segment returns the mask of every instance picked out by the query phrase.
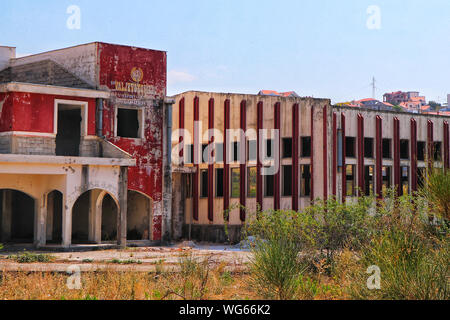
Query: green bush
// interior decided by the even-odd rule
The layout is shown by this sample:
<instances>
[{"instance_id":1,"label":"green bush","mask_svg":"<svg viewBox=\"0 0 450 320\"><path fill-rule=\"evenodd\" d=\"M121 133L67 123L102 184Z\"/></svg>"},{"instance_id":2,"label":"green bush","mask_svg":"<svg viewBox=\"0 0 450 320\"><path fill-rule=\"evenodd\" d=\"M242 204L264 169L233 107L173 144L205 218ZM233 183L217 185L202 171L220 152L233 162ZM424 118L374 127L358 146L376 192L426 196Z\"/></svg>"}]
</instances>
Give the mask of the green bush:
<instances>
[{"instance_id":1,"label":"green bush","mask_svg":"<svg viewBox=\"0 0 450 320\"><path fill-rule=\"evenodd\" d=\"M427 172L424 185L421 189L421 195L427 200L430 205L430 211L434 214L443 219L450 220L450 170L446 169L438 168L427 169Z\"/></svg>"},{"instance_id":2,"label":"green bush","mask_svg":"<svg viewBox=\"0 0 450 320\"><path fill-rule=\"evenodd\" d=\"M15 261L19 263L32 263L39 262L46 263L50 262L55 259L51 255L45 254L38 254L25 251L26 252L24 252L20 254L7 256L9 257L7 258Z\"/></svg>"}]
</instances>

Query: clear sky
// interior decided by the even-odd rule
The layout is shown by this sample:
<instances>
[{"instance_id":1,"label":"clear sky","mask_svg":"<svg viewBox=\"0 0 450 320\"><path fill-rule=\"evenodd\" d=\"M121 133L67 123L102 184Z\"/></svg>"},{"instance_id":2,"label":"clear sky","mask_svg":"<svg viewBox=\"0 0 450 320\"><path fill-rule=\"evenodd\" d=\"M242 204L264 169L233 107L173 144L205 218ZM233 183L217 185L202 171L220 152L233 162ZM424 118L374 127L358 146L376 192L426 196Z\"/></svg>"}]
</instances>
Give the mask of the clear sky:
<instances>
[{"instance_id":1,"label":"clear sky","mask_svg":"<svg viewBox=\"0 0 450 320\"><path fill-rule=\"evenodd\" d=\"M282 91L295 91L302 96L331 98L335 102L372 97L370 83L373 76L377 79L377 98L381 99L384 92L400 90L420 91L429 100L445 101L446 94L450 92L450 0L277 0L136 0L132 1L100 0L0 0L0 45L16 46L19 56L95 41L102 41L168 51L168 95L190 90L250 93L257 93L261 88ZM67 8L71 5L80 7L80 29L69 29ZM377 6L379 15L367 9L373 5Z\"/></svg>"}]
</instances>

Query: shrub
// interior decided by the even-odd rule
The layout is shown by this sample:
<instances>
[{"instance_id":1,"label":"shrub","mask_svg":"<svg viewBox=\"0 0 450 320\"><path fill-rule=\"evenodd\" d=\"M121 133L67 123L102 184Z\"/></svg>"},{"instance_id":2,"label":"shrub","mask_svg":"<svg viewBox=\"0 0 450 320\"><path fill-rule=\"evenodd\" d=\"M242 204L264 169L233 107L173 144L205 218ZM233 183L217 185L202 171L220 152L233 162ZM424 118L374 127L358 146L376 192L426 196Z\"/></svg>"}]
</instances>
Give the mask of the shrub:
<instances>
[{"instance_id":1,"label":"shrub","mask_svg":"<svg viewBox=\"0 0 450 320\"><path fill-rule=\"evenodd\" d=\"M421 190L421 195L428 201L430 205L430 209L431 213L436 214L438 217L446 219L447 221L450 220L450 170L446 169L436 168L432 168L427 170L427 174L425 180L424 186Z\"/></svg>"},{"instance_id":2,"label":"shrub","mask_svg":"<svg viewBox=\"0 0 450 320\"><path fill-rule=\"evenodd\" d=\"M9 257L7 258L15 261L19 263L30 263L39 262L46 263L50 262L55 259L51 255L45 254L39 254L28 252L24 252L20 254L7 256Z\"/></svg>"}]
</instances>

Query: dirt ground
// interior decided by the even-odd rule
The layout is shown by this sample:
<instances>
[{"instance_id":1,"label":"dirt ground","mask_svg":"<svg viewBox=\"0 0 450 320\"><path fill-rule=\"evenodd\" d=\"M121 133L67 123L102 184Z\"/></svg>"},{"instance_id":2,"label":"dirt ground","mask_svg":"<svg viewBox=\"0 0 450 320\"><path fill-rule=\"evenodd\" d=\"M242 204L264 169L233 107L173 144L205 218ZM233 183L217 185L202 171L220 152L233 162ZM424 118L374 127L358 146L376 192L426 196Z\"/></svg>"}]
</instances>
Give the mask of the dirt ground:
<instances>
[{"instance_id":1,"label":"dirt ground","mask_svg":"<svg viewBox=\"0 0 450 320\"><path fill-rule=\"evenodd\" d=\"M8 259L8 256L24 253L24 248L11 249L0 251L0 271L21 271L32 272L37 271L60 272L66 272L68 268L75 265L79 267L81 271L100 271L104 270L119 271L127 271L154 272L158 270L171 270L176 271L181 258L186 255L192 255L196 260L201 261L208 258L211 264L221 264L225 266L225 269L231 272L240 272L245 271L250 255L249 251L230 246L208 245L209 244L197 245L190 243L179 243L172 246L160 247L136 247L121 249L93 250L91 251L82 250L69 252L52 252L27 249L25 251L35 254L45 254L52 257L51 262L43 263L20 263L16 262L12 259Z\"/></svg>"}]
</instances>

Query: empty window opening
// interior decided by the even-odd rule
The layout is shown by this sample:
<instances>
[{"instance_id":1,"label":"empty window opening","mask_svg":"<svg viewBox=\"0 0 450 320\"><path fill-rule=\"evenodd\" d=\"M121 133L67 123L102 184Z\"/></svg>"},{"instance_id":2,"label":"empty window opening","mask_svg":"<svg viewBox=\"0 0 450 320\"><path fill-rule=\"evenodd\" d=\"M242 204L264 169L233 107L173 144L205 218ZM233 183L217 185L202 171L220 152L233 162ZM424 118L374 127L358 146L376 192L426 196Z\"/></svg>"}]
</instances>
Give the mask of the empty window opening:
<instances>
[{"instance_id":1,"label":"empty window opening","mask_svg":"<svg viewBox=\"0 0 450 320\"><path fill-rule=\"evenodd\" d=\"M141 138L140 135L140 111L136 109L118 108L117 111L117 136L127 138Z\"/></svg>"},{"instance_id":2,"label":"empty window opening","mask_svg":"<svg viewBox=\"0 0 450 320\"><path fill-rule=\"evenodd\" d=\"M300 195L303 197L310 196L311 194L311 166L309 165L301 165L301 186Z\"/></svg>"},{"instance_id":3,"label":"empty window opening","mask_svg":"<svg viewBox=\"0 0 450 320\"><path fill-rule=\"evenodd\" d=\"M257 141L255 140L249 140L248 143L248 159L249 161L256 160L257 158Z\"/></svg>"},{"instance_id":4,"label":"empty window opening","mask_svg":"<svg viewBox=\"0 0 450 320\"><path fill-rule=\"evenodd\" d=\"M383 158L387 159L391 159L391 139L383 139L382 142L382 152Z\"/></svg>"},{"instance_id":5,"label":"empty window opening","mask_svg":"<svg viewBox=\"0 0 450 320\"><path fill-rule=\"evenodd\" d=\"M152 221L152 200L147 196L139 192L128 190L127 197L127 240L151 240L150 225ZM191 176L190 174L185 176Z\"/></svg>"},{"instance_id":6,"label":"empty window opening","mask_svg":"<svg viewBox=\"0 0 450 320\"><path fill-rule=\"evenodd\" d=\"M346 165L346 196L347 196L351 197L356 195L356 190L355 186L356 182L355 176L356 166L354 165Z\"/></svg>"},{"instance_id":7,"label":"empty window opening","mask_svg":"<svg viewBox=\"0 0 450 320\"><path fill-rule=\"evenodd\" d=\"M233 142L232 145L232 158L234 162L239 162L240 160L240 142Z\"/></svg>"},{"instance_id":8,"label":"empty window opening","mask_svg":"<svg viewBox=\"0 0 450 320\"><path fill-rule=\"evenodd\" d=\"M47 195L47 216L46 220L47 224L46 229L46 242L55 244L56 243L61 243L62 239L62 214L63 196L61 192L55 190Z\"/></svg>"},{"instance_id":9,"label":"empty window opening","mask_svg":"<svg viewBox=\"0 0 450 320\"><path fill-rule=\"evenodd\" d=\"M409 167L407 166L402 166L401 169L401 182L400 195L407 195L409 192Z\"/></svg>"},{"instance_id":10,"label":"empty window opening","mask_svg":"<svg viewBox=\"0 0 450 320\"><path fill-rule=\"evenodd\" d=\"M56 145L56 156L79 156L82 123L81 108L79 105L58 104L57 126Z\"/></svg>"},{"instance_id":11,"label":"empty window opening","mask_svg":"<svg viewBox=\"0 0 450 320\"><path fill-rule=\"evenodd\" d=\"M218 163L222 163L224 158L223 157L223 143L219 143L215 144L215 162Z\"/></svg>"},{"instance_id":12,"label":"empty window opening","mask_svg":"<svg viewBox=\"0 0 450 320\"><path fill-rule=\"evenodd\" d=\"M417 160L420 161L425 161L425 147L426 145L424 141L418 141L417 144Z\"/></svg>"},{"instance_id":13,"label":"empty window opening","mask_svg":"<svg viewBox=\"0 0 450 320\"><path fill-rule=\"evenodd\" d=\"M207 158L209 157L207 153L205 152L206 148L207 150L208 144L202 144L202 163L206 163L209 159Z\"/></svg>"},{"instance_id":14,"label":"empty window opening","mask_svg":"<svg viewBox=\"0 0 450 320\"><path fill-rule=\"evenodd\" d=\"M402 140L404 139L400 140L400 158L403 159L409 159L409 140Z\"/></svg>"},{"instance_id":15,"label":"empty window opening","mask_svg":"<svg viewBox=\"0 0 450 320\"><path fill-rule=\"evenodd\" d=\"M290 165L285 165L282 167L283 181L283 187L282 192L283 196L292 196L292 166Z\"/></svg>"},{"instance_id":16,"label":"empty window opening","mask_svg":"<svg viewBox=\"0 0 450 320\"><path fill-rule=\"evenodd\" d=\"M239 198L240 196L240 168L232 168L231 171L231 198Z\"/></svg>"},{"instance_id":17,"label":"empty window opening","mask_svg":"<svg viewBox=\"0 0 450 320\"><path fill-rule=\"evenodd\" d=\"M216 197L223 197L224 195L224 169L222 168L217 168L216 171Z\"/></svg>"},{"instance_id":18,"label":"empty window opening","mask_svg":"<svg viewBox=\"0 0 450 320\"><path fill-rule=\"evenodd\" d=\"M193 144L189 144L184 146L185 162L187 164L192 164L193 162L194 149L194 145Z\"/></svg>"},{"instance_id":19,"label":"empty window opening","mask_svg":"<svg viewBox=\"0 0 450 320\"><path fill-rule=\"evenodd\" d=\"M301 137L301 157L305 157L306 158L311 156L311 137Z\"/></svg>"},{"instance_id":20,"label":"empty window opening","mask_svg":"<svg viewBox=\"0 0 450 320\"><path fill-rule=\"evenodd\" d=\"M442 143L440 141L436 141L434 142L433 143L433 157L434 161L442 161Z\"/></svg>"},{"instance_id":21,"label":"empty window opening","mask_svg":"<svg viewBox=\"0 0 450 320\"><path fill-rule=\"evenodd\" d=\"M282 158L291 158L292 156L292 138L283 138L282 141Z\"/></svg>"},{"instance_id":22,"label":"empty window opening","mask_svg":"<svg viewBox=\"0 0 450 320\"><path fill-rule=\"evenodd\" d=\"M0 191L0 241L4 243L6 242L33 243L34 239L35 204L35 200L24 193L14 190L5 189Z\"/></svg>"},{"instance_id":23,"label":"empty window opening","mask_svg":"<svg viewBox=\"0 0 450 320\"><path fill-rule=\"evenodd\" d=\"M274 195L274 175L266 175L264 179L265 179L264 188L264 196L267 197L273 197Z\"/></svg>"},{"instance_id":24,"label":"empty window opening","mask_svg":"<svg viewBox=\"0 0 450 320\"><path fill-rule=\"evenodd\" d=\"M385 193L387 189L391 188L392 184L391 183L391 171L392 171L390 166L383 166L382 169L382 184L383 182L382 189L383 193Z\"/></svg>"},{"instance_id":25,"label":"empty window opening","mask_svg":"<svg viewBox=\"0 0 450 320\"><path fill-rule=\"evenodd\" d=\"M345 139L346 157L353 158L355 158L356 148L355 141L356 141L355 137L346 137Z\"/></svg>"},{"instance_id":26,"label":"empty window opening","mask_svg":"<svg viewBox=\"0 0 450 320\"><path fill-rule=\"evenodd\" d=\"M365 177L364 181L365 185L365 195L368 196L369 196L374 193L374 166L365 166L365 173L364 171Z\"/></svg>"},{"instance_id":27,"label":"empty window opening","mask_svg":"<svg viewBox=\"0 0 450 320\"><path fill-rule=\"evenodd\" d=\"M374 151L373 153L374 147L374 139L372 138L364 138L364 157L367 158L373 158L374 156Z\"/></svg>"},{"instance_id":28,"label":"empty window opening","mask_svg":"<svg viewBox=\"0 0 450 320\"><path fill-rule=\"evenodd\" d=\"M257 168L255 167L250 167L248 168L247 177L247 185L248 185L247 189L247 193L248 197L252 198L256 197L257 189Z\"/></svg>"},{"instance_id":29,"label":"empty window opening","mask_svg":"<svg viewBox=\"0 0 450 320\"><path fill-rule=\"evenodd\" d=\"M201 170L200 173L201 184L200 189L200 197L202 198L204 198L208 197L208 170Z\"/></svg>"},{"instance_id":30,"label":"empty window opening","mask_svg":"<svg viewBox=\"0 0 450 320\"><path fill-rule=\"evenodd\" d=\"M266 157L269 159L273 159L274 155L273 153L274 145L274 140L272 139L267 139L266 142Z\"/></svg>"}]
</instances>

